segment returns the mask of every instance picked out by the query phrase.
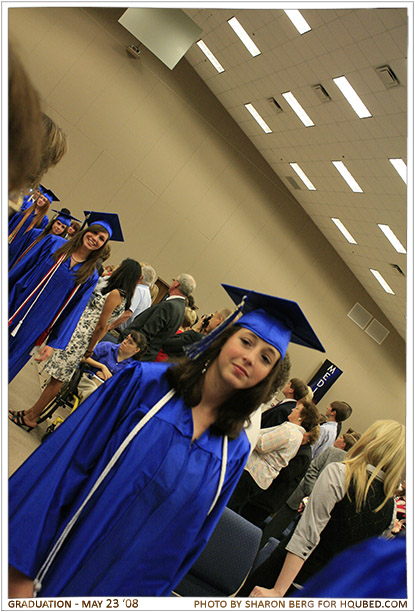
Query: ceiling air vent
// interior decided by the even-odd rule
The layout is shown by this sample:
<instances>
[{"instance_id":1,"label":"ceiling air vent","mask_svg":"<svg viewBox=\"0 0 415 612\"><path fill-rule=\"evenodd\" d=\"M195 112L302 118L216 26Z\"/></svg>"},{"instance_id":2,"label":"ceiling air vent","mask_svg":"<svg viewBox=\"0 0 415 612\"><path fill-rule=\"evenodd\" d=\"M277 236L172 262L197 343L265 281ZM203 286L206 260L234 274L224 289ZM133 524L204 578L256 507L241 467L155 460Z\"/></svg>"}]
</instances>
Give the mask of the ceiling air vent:
<instances>
[{"instance_id":1,"label":"ceiling air vent","mask_svg":"<svg viewBox=\"0 0 415 612\"><path fill-rule=\"evenodd\" d=\"M369 322L374 316L358 303L356 303L347 315L350 319L356 323L363 330Z\"/></svg>"},{"instance_id":2,"label":"ceiling air vent","mask_svg":"<svg viewBox=\"0 0 415 612\"><path fill-rule=\"evenodd\" d=\"M275 98L272 97L268 99L268 100L277 112L283 112L283 110L281 106L279 104L275 99Z\"/></svg>"},{"instance_id":3,"label":"ceiling air vent","mask_svg":"<svg viewBox=\"0 0 415 612\"><path fill-rule=\"evenodd\" d=\"M375 319L374 318L365 330L365 334L366 333L379 344L383 344L382 343L390 332L388 329L383 326L380 322Z\"/></svg>"},{"instance_id":4,"label":"ceiling air vent","mask_svg":"<svg viewBox=\"0 0 415 612\"><path fill-rule=\"evenodd\" d=\"M287 176L286 179L293 189L298 190L302 189L301 188L297 183L293 177Z\"/></svg>"},{"instance_id":5,"label":"ceiling air vent","mask_svg":"<svg viewBox=\"0 0 415 612\"><path fill-rule=\"evenodd\" d=\"M384 65L375 69L379 77L386 88L390 88L396 86L400 84L398 79L392 69L388 65Z\"/></svg>"},{"instance_id":6,"label":"ceiling air vent","mask_svg":"<svg viewBox=\"0 0 415 612\"><path fill-rule=\"evenodd\" d=\"M331 98L327 91L325 89L321 84L317 84L312 86L313 89L317 96L322 103L327 102L331 100Z\"/></svg>"}]
</instances>

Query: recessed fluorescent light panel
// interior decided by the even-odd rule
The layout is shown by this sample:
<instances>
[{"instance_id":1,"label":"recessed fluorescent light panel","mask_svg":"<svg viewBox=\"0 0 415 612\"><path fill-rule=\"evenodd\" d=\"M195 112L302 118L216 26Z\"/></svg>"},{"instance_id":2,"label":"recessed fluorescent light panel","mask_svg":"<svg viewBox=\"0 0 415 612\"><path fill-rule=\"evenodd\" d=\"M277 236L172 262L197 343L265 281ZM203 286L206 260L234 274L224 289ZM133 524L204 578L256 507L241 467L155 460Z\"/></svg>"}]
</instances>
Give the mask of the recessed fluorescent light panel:
<instances>
[{"instance_id":1,"label":"recessed fluorescent light panel","mask_svg":"<svg viewBox=\"0 0 415 612\"><path fill-rule=\"evenodd\" d=\"M315 186L314 186L300 167L297 163L290 163L290 165L297 174L302 181L309 190L316 190Z\"/></svg>"},{"instance_id":2,"label":"recessed fluorescent light panel","mask_svg":"<svg viewBox=\"0 0 415 612\"><path fill-rule=\"evenodd\" d=\"M405 254L406 252L405 248L403 246L399 240L389 226L384 224L378 224L378 226L382 231L387 238L398 253L401 253Z\"/></svg>"},{"instance_id":3,"label":"recessed fluorescent light panel","mask_svg":"<svg viewBox=\"0 0 415 612\"><path fill-rule=\"evenodd\" d=\"M392 164L404 182L407 183L407 167L405 163L402 159L398 158L394 158L394 159L389 158L390 163Z\"/></svg>"},{"instance_id":4,"label":"recessed fluorescent light panel","mask_svg":"<svg viewBox=\"0 0 415 612\"><path fill-rule=\"evenodd\" d=\"M332 161L332 163L347 183L353 192L363 193L363 191L358 184L346 167L343 162L339 161Z\"/></svg>"},{"instance_id":5,"label":"recessed fluorescent light panel","mask_svg":"<svg viewBox=\"0 0 415 612\"><path fill-rule=\"evenodd\" d=\"M219 73L226 71L204 42L201 40L197 42L198 46Z\"/></svg>"},{"instance_id":6,"label":"recessed fluorescent light panel","mask_svg":"<svg viewBox=\"0 0 415 612\"><path fill-rule=\"evenodd\" d=\"M252 40L236 18L234 17L227 21L231 27L251 54L254 57L262 53L261 52Z\"/></svg>"},{"instance_id":7,"label":"recessed fluorescent light panel","mask_svg":"<svg viewBox=\"0 0 415 612\"><path fill-rule=\"evenodd\" d=\"M266 134L267 133L272 133L272 131L270 128L253 106L252 104L245 104L245 107L250 113L260 126Z\"/></svg>"},{"instance_id":8,"label":"recessed fluorescent light panel","mask_svg":"<svg viewBox=\"0 0 415 612\"><path fill-rule=\"evenodd\" d=\"M391 288L382 276L377 270L371 269L370 270L374 276L378 281L382 287L385 291L386 292L390 294L395 295L394 291Z\"/></svg>"},{"instance_id":9,"label":"recessed fluorescent light panel","mask_svg":"<svg viewBox=\"0 0 415 612\"><path fill-rule=\"evenodd\" d=\"M360 118L364 118L371 117L372 115L360 98L345 76L332 79L340 90L354 110L359 117Z\"/></svg>"},{"instance_id":10,"label":"recessed fluorescent light panel","mask_svg":"<svg viewBox=\"0 0 415 612\"><path fill-rule=\"evenodd\" d=\"M338 218L331 218L340 231L342 233L349 243L353 244L357 244L357 243L353 237L343 224Z\"/></svg>"},{"instance_id":11,"label":"recessed fluorescent light panel","mask_svg":"<svg viewBox=\"0 0 415 612\"><path fill-rule=\"evenodd\" d=\"M302 34L311 30L311 28L300 12L299 10L283 10L286 14L301 35Z\"/></svg>"},{"instance_id":12,"label":"recessed fluorescent light panel","mask_svg":"<svg viewBox=\"0 0 415 612\"><path fill-rule=\"evenodd\" d=\"M287 102L303 123L307 127L313 126L315 125L311 119L291 92L286 92L281 94Z\"/></svg>"}]
</instances>

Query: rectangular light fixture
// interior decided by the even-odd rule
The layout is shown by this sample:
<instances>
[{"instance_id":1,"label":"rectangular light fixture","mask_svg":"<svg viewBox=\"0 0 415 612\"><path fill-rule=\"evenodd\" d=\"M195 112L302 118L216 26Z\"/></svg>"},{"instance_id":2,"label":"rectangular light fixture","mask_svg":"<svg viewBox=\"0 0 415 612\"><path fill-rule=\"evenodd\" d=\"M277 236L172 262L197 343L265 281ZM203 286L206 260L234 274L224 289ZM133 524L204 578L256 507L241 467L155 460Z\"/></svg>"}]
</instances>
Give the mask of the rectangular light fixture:
<instances>
[{"instance_id":1,"label":"rectangular light fixture","mask_svg":"<svg viewBox=\"0 0 415 612\"><path fill-rule=\"evenodd\" d=\"M239 22L236 17L234 17L227 21L231 27L251 54L254 57L262 53L261 52L252 40Z\"/></svg>"},{"instance_id":2,"label":"rectangular light fixture","mask_svg":"<svg viewBox=\"0 0 415 612\"><path fill-rule=\"evenodd\" d=\"M332 163L347 183L353 192L362 193L364 192L350 173L342 161L332 161Z\"/></svg>"},{"instance_id":3,"label":"rectangular light fixture","mask_svg":"<svg viewBox=\"0 0 415 612\"><path fill-rule=\"evenodd\" d=\"M382 276L377 270L371 269L370 270L374 276L378 281L382 287L385 291L386 292L390 294L395 295L394 291L391 288Z\"/></svg>"},{"instance_id":4,"label":"rectangular light fixture","mask_svg":"<svg viewBox=\"0 0 415 612\"><path fill-rule=\"evenodd\" d=\"M286 92L281 94L292 109L297 115L306 127L314 126L314 123L291 92Z\"/></svg>"},{"instance_id":5,"label":"rectangular light fixture","mask_svg":"<svg viewBox=\"0 0 415 612\"><path fill-rule=\"evenodd\" d=\"M389 226L385 224L378 224L378 226L382 231L386 237L390 242L397 252L405 254L406 252L405 248L403 246L399 240Z\"/></svg>"},{"instance_id":6,"label":"rectangular light fixture","mask_svg":"<svg viewBox=\"0 0 415 612\"><path fill-rule=\"evenodd\" d=\"M332 79L340 90L354 110L359 117L360 118L364 118L371 117L372 115L360 98L345 76Z\"/></svg>"},{"instance_id":7,"label":"rectangular light fixture","mask_svg":"<svg viewBox=\"0 0 415 612\"><path fill-rule=\"evenodd\" d=\"M389 158L389 160L404 182L407 183L407 167L405 163L402 159L398 158Z\"/></svg>"},{"instance_id":8,"label":"rectangular light fixture","mask_svg":"<svg viewBox=\"0 0 415 612\"><path fill-rule=\"evenodd\" d=\"M250 104L245 104L245 107L250 113L260 126L266 134L267 133L272 133L272 131L265 121L264 120L253 106L253 105L249 103Z\"/></svg>"},{"instance_id":9,"label":"rectangular light fixture","mask_svg":"<svg viewBox=\"0 0 415 612\"><path fill-rule=\"evenodd\" d=\"M204 42L200 39L197 43L198 46L219 73L226 71Z\"/></svg>"},{"instance_id":10,"label":"rectangular light fixture","mask_svg":"<svg viewBox=\"0 0 415 612\"><path fill-rule=\"evenodd\" d=\"M286 14L301 35L302 34L311 30L311 28L300 12L299 10L283 10Z\"/></svg>"},{"instance_id":11,"label":"rectangular light fixture","mask_svg":"<svg viewBox=\"0 0 415 612\"><path fill-rule=\"evenodd\" d=\"M302 181L309 190L316 190L315 186L314 186L300 167L297 163L290 163L290 165L297 174Z\"/></svg>"},{"instance_id":12,"label":"rectangular light fixture","mask_svg":"<svg viewBox=\"0 0 415 612\"><path fill-rule=\"evenodd\" d=\"M349 243L353 244L357 244L357 243L353 237L343 224L338 218L331 218L340 231L342 233Z\"/></svg>"}]
</instances>

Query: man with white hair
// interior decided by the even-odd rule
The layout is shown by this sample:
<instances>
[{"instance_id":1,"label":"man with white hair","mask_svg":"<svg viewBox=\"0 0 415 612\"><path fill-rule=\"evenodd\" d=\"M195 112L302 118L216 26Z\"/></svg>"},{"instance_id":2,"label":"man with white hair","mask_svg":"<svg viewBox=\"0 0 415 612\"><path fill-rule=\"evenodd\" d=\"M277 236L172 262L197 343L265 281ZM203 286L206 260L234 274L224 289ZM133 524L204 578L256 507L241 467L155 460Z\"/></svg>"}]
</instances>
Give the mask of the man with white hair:
<instances>
[{"instance_id":1,"label":"man with white hair","mask_svg":"<svg viewBox=\"0 0 415 612\"><path fill-rule=\"evenodd\" d=\"M185 307L185 298L192 294L196 287L196 283L194 279L190 274L182 273L173 280L168 291L168 298L140 313L127 328L122 331L120 335L120 340L122 340L133 330L140 331L146 338L148 346L147 353L140 359L143 361L154 361L167 338L175 334L182 322L184 317Z\"/></svg>"}]
</instances>

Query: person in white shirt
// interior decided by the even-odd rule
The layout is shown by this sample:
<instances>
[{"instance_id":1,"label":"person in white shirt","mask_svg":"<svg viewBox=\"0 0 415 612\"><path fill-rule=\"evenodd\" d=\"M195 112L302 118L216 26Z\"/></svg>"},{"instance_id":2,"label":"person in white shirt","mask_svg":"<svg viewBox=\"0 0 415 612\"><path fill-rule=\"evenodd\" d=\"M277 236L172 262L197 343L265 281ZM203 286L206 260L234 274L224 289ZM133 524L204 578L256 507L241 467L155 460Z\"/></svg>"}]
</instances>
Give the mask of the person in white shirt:
<instances>
[{"instance_id":1,"label":"person in white shirt","mask_svg":"<svg viewBox=\"0 0 415 612\"><path fill-rule=\"evenodd\" d=\"M312 458L314 459L328 447L333 445L338 435L338 429L337 425L350 417L352 413L352 408L347 402L341 401L334 401L327 407L326 414L327 422L321 425L319 438L316 443L312 447Z\"/></svg>"}]
</instances>

